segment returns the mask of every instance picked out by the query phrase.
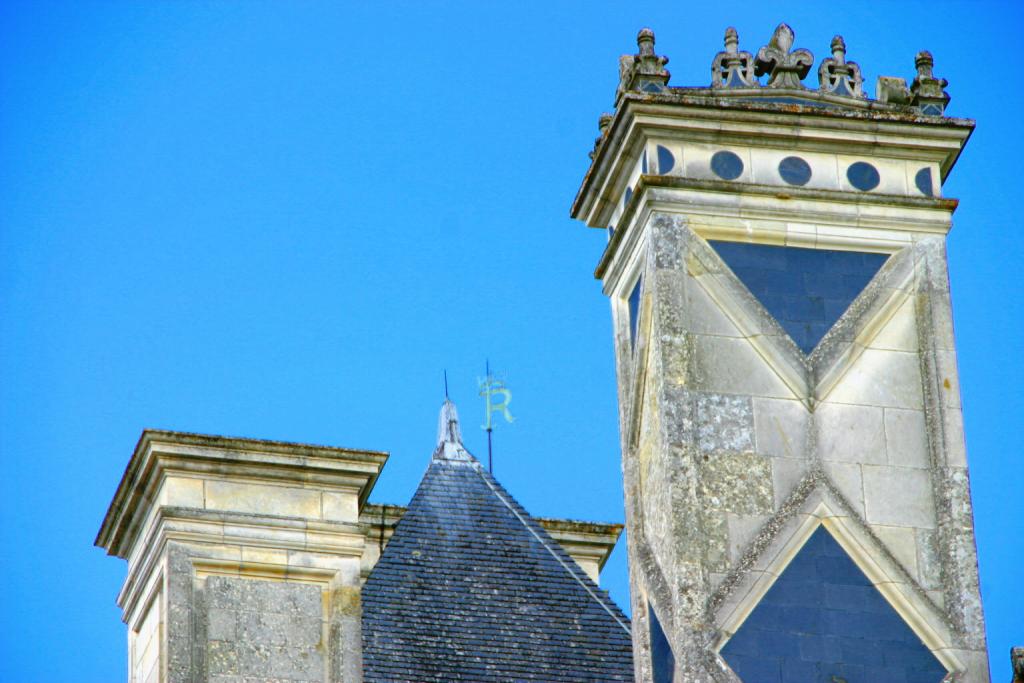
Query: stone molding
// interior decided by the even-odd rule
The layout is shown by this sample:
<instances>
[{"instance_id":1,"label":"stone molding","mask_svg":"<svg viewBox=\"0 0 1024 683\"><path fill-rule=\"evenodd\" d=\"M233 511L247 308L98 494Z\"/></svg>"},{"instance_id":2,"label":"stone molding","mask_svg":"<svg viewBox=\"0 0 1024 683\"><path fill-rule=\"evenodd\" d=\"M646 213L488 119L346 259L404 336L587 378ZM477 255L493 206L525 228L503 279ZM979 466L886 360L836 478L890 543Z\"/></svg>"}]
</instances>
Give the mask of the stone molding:
<instances>
[{"instance_id":1,"label":"stone molding","mask_svg":"<svg viewBox=\"0 0 1024 683\"><path fill-rule=\"evenodd\" d=\"M316 487L353 496L357 505L349 516L355 521L360 507L366 500L387 458L388 453L262 440L234 438L146 429L141 436L94 542L112 555L127 559L145 519L155 506L165 502L157 499L162 484L173 476L199 481L231 478L240 481L304 488L312 491Z\"/></svg>"},{"instance_id":2,"label":"stone molding","mask_svg":"<svg viewBox=\"0 0 1024 683\"><path fill-rule=\"evenodd\" d=\"M885 155L892 158L912 159L937 164L941 180L947 176L974 128L974 122L967 119L920 117L874 112L836 112L816 107L791 105L781 109L776 105L725 100L720 97L722 90L709 91L709 96L685 95L632 97L627 95L605 131L599 152L589 168L571 209L571 215L592 227L606 228L622 193L641 173L636 161L647 141L660 138L678 140L684 145L695 143L788 150L810 153L840 154L870 159ZM735 191L746 183L729 183Z\"/></svg>"}]
</instances>

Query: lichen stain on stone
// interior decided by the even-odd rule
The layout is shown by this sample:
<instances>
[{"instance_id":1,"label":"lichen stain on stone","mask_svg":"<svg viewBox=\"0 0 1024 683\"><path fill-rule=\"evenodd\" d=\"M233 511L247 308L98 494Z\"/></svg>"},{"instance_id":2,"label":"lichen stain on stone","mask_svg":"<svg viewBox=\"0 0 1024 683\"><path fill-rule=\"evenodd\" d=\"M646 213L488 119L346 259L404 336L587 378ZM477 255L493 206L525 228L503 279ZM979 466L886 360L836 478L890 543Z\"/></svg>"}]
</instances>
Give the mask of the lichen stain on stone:
<instances>
[{"instance_id":1,"label":"lichen stain on stone","mask_svg":"<svg viewBox=\"0 0 1024 683\"><path fill-rule=\"evenodd\" d=\"M749 452L754 450L754 426L752 401L749 397L710 393L699 393L697 397L697 427L699 448L704 452L727 451Z\"/></svg>"},{"instance_id":2,"label":"lichen stain on stone","mask_svg":"<svg viewBox=\"0 0 1024 683\"><path fill-rule=\"evenodd\" d=\"M752 453L720 453L702 464L700 488L701 498L709 505L722 512L732 512L740 514L763 514L771 512L774 495L769 460Z\"/></svg>"},{"instance_id":3,"label":"lichen stain on stone","mask_svg":"<svg viewBox=\"0 0 1024 683\"><path fill-rule=\"evenodd\" d=\"M951 389L951 384L949 378L945 378L943 382L943 387L948 390Z\"/></svg>"},{"instance_id":4,"label":"lichen stain on stone","mask_svg":"<svg viewBox=\"0 0 1024 683\"><path fill-rule=\"evenodd\" d=\"M700 258L694 252L688 252L686 259L686 265L688 274L694 277L701 277L709 272Z\"/></svg>"},{"instance_id":5,"label":"lichen stain on stone","mask_svg":"<svg viewBox=\"0 0 1024 683\"><path fill-rule=\"evenodd\" d=\"M360 591L358 587L354 586L344 586L334 590L332 593L333 599L337 612L345 616L356 617L361 617L361 606Z\"/></svg>"},{"instance_id":6,"label":"lichen stain on stone","mask_svg":"<svg viewBox=\"0 0 1024 683\"><path fill-rule=\"evenodd\" d=\"M230 642L213 641L208 643L207 648L207 665L211 674L233 674L238 672L238 655L234 643Z\"/></svg>"}]
</instances>

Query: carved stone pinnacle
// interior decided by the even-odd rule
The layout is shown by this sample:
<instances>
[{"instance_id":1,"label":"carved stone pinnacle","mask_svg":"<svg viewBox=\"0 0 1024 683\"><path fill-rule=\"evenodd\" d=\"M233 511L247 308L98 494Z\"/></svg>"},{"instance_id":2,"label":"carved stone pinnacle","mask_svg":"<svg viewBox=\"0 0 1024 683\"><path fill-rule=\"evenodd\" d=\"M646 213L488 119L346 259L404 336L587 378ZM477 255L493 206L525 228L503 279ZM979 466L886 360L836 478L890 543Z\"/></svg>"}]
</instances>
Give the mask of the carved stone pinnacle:
<instances>
[{"instance_id":1,"label":"carved stone pinnacle","mask_svg":"<svg viewBox=\"0 0 1024 683\"><path fill-rule=\"evenodd\" d=\"M863 79L859 65L846 61L846 44L841 35L835 35L831 42L832 57L824 59L819 68L819 88L824 92L853 97L864 97L863 88Z\"/></svg>"},{"instance_id":2,"label":"carved stone pinnacle","mask_svg":"<svg viewBox=\"0 0 1024 683\"><path fill-rule=\"evenodd\" d=\"M664 67L670 60L666 57L657 55L655 51L655 34L650 28L642 28L637 35L638 54L632 55L625 55L620 58L620 84L618 90L618 96L627 91L638 91L656 93L663 91L671 75Z\"/></svg>"},{"instance_id":3,"label":"carved stone pinnacle","mask_svg":"<svg viewBox=\"0 0 1024 683\"><path fill-rule=\"evenodd\" d=\"M921 113L927 115L942 116L950 98L944 89L948 82L945 78L936 78L933 73L934 61L932 54L928 51L921 51L916 55L915 64L917 74L910 88L912 105L918 107Z\"/></svg>"},{"instance_id":4,"label":"carved stone pinnacle","mask_svg":"<svg viewBox=\"0 0 1024 683\"><path fill-rule=\"evenodd\" d=\"M760 86L754 75L754 59L751 53L738 50L739 40L736 28L728 27L725 32L724 41L725 51L716 54L711 67L713 88L754 87Z\"/></svg>"}]
</instances>

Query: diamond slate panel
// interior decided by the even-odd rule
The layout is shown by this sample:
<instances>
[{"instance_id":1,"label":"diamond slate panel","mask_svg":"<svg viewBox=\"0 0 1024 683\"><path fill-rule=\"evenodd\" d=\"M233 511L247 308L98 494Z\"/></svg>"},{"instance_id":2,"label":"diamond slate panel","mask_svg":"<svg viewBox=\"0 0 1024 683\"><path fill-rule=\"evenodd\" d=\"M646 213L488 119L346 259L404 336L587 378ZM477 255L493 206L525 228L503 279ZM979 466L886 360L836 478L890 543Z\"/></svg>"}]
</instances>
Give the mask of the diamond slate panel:
<instances>
[{"instance_id":1,"label":"diamond slate panel","mask_svg":"<svg viewBox=\"0 0 1024 683\"><path fill-rule=\"evenodd\" d=\"M650 627L650 636L652 667L652 683L673 683L675 667L675 661L671 646L656 614L652 606L648 604L648 616Z\"/></svg>"},{"instance_id":2,"label":"diamond slate panel","mask_svg":"<svg viewBox=\"0 0 1024 683\"><path fill-rule=\"evenodd\" d=\"M940 683L947 672L828 532L819 527L721 651L722 656L745 683L833 683L838 679L849 683Z\"/></svg>"},{"instance_id":3,"label":"diamond slate panel","mask_svg":"<svg viewBox=\"0 0 1024 683\"><path fill-rule=\"evenodd\" d=\"M885 254L790 247L719 241L709 241L710 245L764 307L780 324L804 353L809 354L871 280L888 258Z\"/></svg>"},{"instance_id":4,"label":"diamond slate panel","mask_svg":"<svg viewBox=\"0 0 1024 683\"><path fill-rule=\"evenodd\" d=\"M631 345L635 345L638 329L640 306L640 302L642 287L642 278L638 278L628 298L628 304L630 331L630 337Z\"/></svg>"},{"instance_id":5,"label":"diamond slate panel","mask_svg":"<svg viewBox=\"0 0 1024 683\"><path fill-rule=\"evenodd\" d=\"M633 681L631 641L627 619L616 605L477 462L458 462L435 458L363 590L363 631L365 680L369 683L397 681Z\"/></svg>"}]
</instances>

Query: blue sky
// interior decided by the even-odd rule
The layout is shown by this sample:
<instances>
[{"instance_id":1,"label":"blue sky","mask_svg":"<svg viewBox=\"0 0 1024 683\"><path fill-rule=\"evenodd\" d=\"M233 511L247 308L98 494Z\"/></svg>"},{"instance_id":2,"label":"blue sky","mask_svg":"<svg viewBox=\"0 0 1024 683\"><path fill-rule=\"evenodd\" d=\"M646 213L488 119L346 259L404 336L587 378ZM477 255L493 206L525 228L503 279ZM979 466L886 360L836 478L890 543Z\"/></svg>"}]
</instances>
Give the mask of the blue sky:
<instances>
[{"instance_id":1,"label":"blue sky","mask_svg":"<svg viewBox=\"0 0 1024 683\"><path fill-rule=\"evenodd\" d=\"M599 114L612 108L619 54L634 51L636 30L649 24L678 86L705 84L725 26L736 25L745 49L757 49L782 19L794 26L798 45L824 57L833 34L842 33L871 86L878 74L912 76L914 53L930 48L953 97L948 114L978 119L978 128L943 191L962 200L948 244L983 591L995 679L1009 679L1008 647L1024 643L1021 532L1022 295L1019 269L1024 257L1018 196L1022 99L1016 52L1024 16L1014 4L952 3L739 4L717 3L444 3L7 3L0 8L0 538L4 552L0 588L0 681L117 681L125 677L125 634L114 601L126 567L91 543L141 429L149 427L389 450L392 455L372 500L406 503L432 452L445 367L471 451L487 452L476 382L486 358L508 377L516 422L495 432L496 475L533 514L616 521L623 518L609 310L591 273L606 238L568 219L568 210L586 168ZM625 558L619 547L603 581L621 605L627 603Z\"/></svg>"}]
</instances>

